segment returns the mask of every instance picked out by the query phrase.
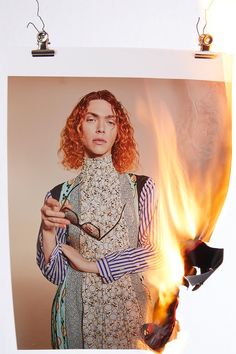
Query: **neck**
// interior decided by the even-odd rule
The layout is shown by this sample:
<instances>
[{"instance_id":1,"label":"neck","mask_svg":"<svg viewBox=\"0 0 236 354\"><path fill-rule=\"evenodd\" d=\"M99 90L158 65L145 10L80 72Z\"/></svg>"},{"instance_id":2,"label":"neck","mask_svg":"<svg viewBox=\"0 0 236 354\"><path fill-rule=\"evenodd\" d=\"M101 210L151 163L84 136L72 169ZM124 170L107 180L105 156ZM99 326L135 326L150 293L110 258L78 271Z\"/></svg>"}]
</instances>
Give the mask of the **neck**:
<instances>
[{"instance_id":1,"label":"neck","mask_svg":"<svg viewBox=\"0 0 236 354\"><path fill-rule=\"evenodd\" d=\"M91 160L89 159L95 160L99 160L112 159L112 155L111 154L101 155L102 156L96 155L89 155L85 154L84 158L84 162L86 160Z\"/></svg>"},{"instance_id":2,"label":"neck","mask_svg":"<svg viewBox=\"0 0 236 354\"><path fill-rule=\"evenodd\" d=\"M109 170L114 169L113 163L112 160L112 156L110 153L109 155L101 156L93 157L95 158L89 157L85 157L84 160L82 170L84 171L94 169L94 170L99 169L106 171L104 170Z\"/></svg>"}]
</instances>

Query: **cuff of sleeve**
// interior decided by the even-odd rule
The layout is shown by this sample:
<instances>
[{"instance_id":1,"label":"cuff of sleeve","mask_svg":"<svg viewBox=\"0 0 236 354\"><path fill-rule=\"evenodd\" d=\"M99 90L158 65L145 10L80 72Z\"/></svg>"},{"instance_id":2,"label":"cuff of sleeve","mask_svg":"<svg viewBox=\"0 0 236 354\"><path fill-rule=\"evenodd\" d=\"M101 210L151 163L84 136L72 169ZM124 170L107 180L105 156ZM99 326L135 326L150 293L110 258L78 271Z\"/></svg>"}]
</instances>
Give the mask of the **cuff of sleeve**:
<instances>
[{"instance_id":1,"label":"cuff of sleeve","mask_svg":"<svg viewBox=\"0 0 236 354\"><path fill-rule=\"evenodd\" d=\"M45 269L50 268L52 263L53 263L54 259L61 253L60 246L60 244L57 244L52 252L50 256L49 261L45 267Z\"/></svg>"},{"instance_id":2,"label":"cuff of sleeve","mask_svg":"<svg viewBox=\"0 0 236 354\"><path fill-rule=\"evenodd\" d=\"M116 279L114 279L110 270L109 265L106 259L106 257L103 258L96 261L98 267L99 273L105 283L110 283L114 281Z\"/></svg>"}]
</instances>

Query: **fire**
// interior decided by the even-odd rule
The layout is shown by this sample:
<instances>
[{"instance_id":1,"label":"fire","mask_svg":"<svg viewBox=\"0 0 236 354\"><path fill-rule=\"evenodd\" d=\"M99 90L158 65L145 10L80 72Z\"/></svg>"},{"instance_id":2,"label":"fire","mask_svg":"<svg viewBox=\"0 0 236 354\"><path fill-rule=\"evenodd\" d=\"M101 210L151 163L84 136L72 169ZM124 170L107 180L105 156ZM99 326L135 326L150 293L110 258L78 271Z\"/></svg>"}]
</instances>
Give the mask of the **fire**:
<instances>
[{"instance_id":1,"label":"fire","mask_svg":"<svg viewBox=\"0 0 236 354\"><path fill-rule=\"evenodd\" d=\"M193 217L189 209L189 201L184 180L179 158L178 157L174 131L169 119L167 128L167 120L154 125L156 138L159 143L157 149L158 163L162 168L158 180L159 193L158 198L158 207L154 216L155 217L153 230L155 243L158 245L158 257L160 260L157 270L149 271L147 275L148 281L158 294L158 306L154 311L153 317L155 323L160 323L165 317L167 308L177 294L177 290L181 283L184 273L184 265L180 247L177 238L173 235L176 235L176 230L180 233L186 235L189 233L194 236L195 234L195 227ZM165 190L160 188L165 184ZM185 217L185 222L182 221ZM185 229L182 228L184 224Z\"/></svg>"},{"instance_id":2,"label":"fire","mask_svg":"<svg viewBox=\"0 0 236 354\"><path fill-rule=\"evenodd\" d=\"M211 122L206 133L211 138L211 129L215 129L210 147L206 147L202 161L189 162L188 152L183 147L185 142L178 140L175 124L167 108L163 106L158 108L160 119L152 112L152 123L155 130L156 146L156 154L159 168L157 180L158 196L158 206L154 216L153 230L155 243L158 250L158 269L147 272L146 279L154 295L153 322L159 324L164 321L170 305L178 296L178 291L184 277L184 252L192 247L196 240L208 241L210 238L227 192L229 179L231 156L231 143L228 104L228 97L223 103L224 109L226 104L226 114L223 110L222 120L218 127L216 122ZM200 129L203 135L204 131L200 125ZM215 143L214 139L219 141L219 145Z\"/></svg>"}]
</instances>

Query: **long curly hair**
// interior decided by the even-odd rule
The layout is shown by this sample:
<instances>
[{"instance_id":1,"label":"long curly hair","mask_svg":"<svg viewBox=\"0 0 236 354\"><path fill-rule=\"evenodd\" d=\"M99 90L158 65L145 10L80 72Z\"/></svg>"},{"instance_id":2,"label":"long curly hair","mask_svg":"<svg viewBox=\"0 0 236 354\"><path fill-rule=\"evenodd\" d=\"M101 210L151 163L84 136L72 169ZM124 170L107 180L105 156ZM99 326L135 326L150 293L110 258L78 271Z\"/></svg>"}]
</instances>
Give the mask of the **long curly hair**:
<instances>
[{"instance_id":1,"label":"long curly hair","mask_svg":"<svg viewBox=\"0 0 236 354\"><path fill-rule=\"evenodd\" d=\"M60 147L58 151L59 155L61 155L61 162L66 169L78 169L82 166L84 159L84 148L81 137L83 133L80 128L87 112L87 109L90 101L99 99L104 100L111 104L112 109L118 120L117 122L118 126L118 132L116 140L111 150L113 164L117 171L121 173L134 170L138 164L138 155L137 146L134 137L134 131L130 121L128 113L126 110L113 94L107 90L103 90L89 93L82 98L75 107L66 122L66 124L61 133Z\"/></svg>"}]
</instances>

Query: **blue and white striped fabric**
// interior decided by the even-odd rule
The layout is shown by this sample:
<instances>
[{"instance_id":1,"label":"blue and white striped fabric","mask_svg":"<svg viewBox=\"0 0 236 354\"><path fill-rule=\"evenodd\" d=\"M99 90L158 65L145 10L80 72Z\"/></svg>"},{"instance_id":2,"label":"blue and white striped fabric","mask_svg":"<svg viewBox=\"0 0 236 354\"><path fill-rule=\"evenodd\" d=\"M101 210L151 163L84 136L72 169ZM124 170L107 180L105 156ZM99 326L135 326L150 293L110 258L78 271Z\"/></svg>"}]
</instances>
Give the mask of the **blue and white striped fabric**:
<instances>
[{"instance_id":1,"label":"blue and white striped fabric","mask_svg":"<svg viewBox=\"0 0 236 354\"><path fill-rule=\"evenodd\" d=\"M65 229L61 228L57 228L56 241L56 246L51 254L49 262L46 265L43 251L43 247L42 232L41 227L38 234L37 249L37 255L36 257L37 263L43 275L51 282L58 285L63 281L65 277L68 264L66 257L63 254L60 248L61 243L66 243L66 234ZM51 193L49 191L44 199L46 200L51 197Z\"/></svg>"},{"instance_id":2,"label":"blue and white striped fabric","mask_svg":"<svg viewBox=\"0 0 236 354\"><path fill-rule=\"evenodd\" d=\"M136 248L129 248L125 250L111 253L103 258L97 260L97 263L100 275L105 283L109 283L114 281L126 274L142 272L148 269L156 266L158 262L157 257L157 248L154 242L152 228L155 202L155 187L152 179L148 178L141 191L139 202L139 208L140 222L138 240L138 244ZM66 258L60 250L60 245L66 242L65 230L61 228L58 228L56 238L57 244L50 257L49 263L45 264L42 241L42 234L41 229L38 236L37 251L37 262L44 276L51 282L58 285L64 280L68 263ZM49 191L45 199L51 197L51 193Z\"/></svg>"}]
</instances>

